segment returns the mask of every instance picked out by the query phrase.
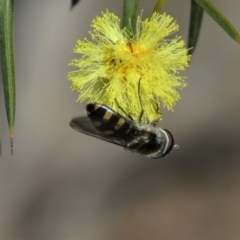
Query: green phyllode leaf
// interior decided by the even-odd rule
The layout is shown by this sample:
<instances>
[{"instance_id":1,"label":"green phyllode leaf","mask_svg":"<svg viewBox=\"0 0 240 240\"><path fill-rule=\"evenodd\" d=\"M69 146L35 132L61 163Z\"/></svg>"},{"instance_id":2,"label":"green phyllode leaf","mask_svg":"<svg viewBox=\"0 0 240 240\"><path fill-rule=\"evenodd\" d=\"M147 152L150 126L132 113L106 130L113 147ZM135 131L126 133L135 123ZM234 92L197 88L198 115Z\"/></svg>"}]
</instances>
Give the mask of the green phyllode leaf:
<instances>
[{"instance_id":1,"label":"green phyllode leaf","mask_svg":"<svg viewBox=\"0 0 240 240\"><path fill-rule=\"evenodd\" d=\"M14 133L15 111L15 74L14 55L14 51L13 28L13 0L0 0L0 50L1 58L2 74L4 90L4 95L5 101L6 111L9 127L10 136L11 150L12 155L13 153L13 139Z\"/></svg>"},{"instance_id":2,"label":"green phyllode leaf","mask_svg":"<svg viewBox=\"0 0 240 240\"><path fill-rule=\"evenodd\" d=\"M132 32L134 33L136 28L137 16L138 10L139 0L124 0L123 5L123 15L122 24L122 28L126 28L127 32L132 33Z\"/></svg>"},{"instance_id":3,"label":"green phyllode leaf","mask_svg":"<svg viewBox=\"0 0 240 240\"><path fill-rule=\"evenodd\" d=\"M212 4L210 0L195 0L195 2L201 6L219 25L236 41L239 43L240 43L240 36L239 34L233 26L221 12Z\"/></svg>"},{"instance_id":4,"label":"green phyllode leaf","mask_svg":"<svg viewBox=\"0 0 240 240\"><path fill-rule=\"evenodd\" d=\"M202 20L203 13L203 9L194 1L196 0L192 0L191 3L190 21L189 26L188 43L189 53L191 56L196 48L197 43L200 31Z\"/></svg>"}]
</instances>

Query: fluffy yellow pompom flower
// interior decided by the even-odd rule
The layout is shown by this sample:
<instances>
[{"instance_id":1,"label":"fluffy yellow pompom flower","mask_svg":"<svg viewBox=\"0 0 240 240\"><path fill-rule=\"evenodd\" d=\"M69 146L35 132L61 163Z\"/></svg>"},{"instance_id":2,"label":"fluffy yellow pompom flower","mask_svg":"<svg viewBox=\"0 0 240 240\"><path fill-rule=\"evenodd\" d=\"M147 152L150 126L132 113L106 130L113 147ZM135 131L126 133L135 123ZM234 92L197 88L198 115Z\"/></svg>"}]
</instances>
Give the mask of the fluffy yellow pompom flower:
<instances>
[{"instance_id":1,"label":"fluffy yellow pompom flower","mask_svg":"<svg viewBox=\"0 0 240 240\"><path fill-rule=\"evenodd\" d=\"M138 16L135 35L132 33L128 34L125 29L120 29L120 19L108 11L100 17L96 17L92 23L93 31L90 32L92 41L85 39L82 41L79 40L74 51L83 55L79 59L75 59L69 64L78 68L78 69L69 73L68 77L72 82L72 89L79 92L79 101L87 100L88 102L104 104L126 117L130 115L135 122L140 121L146 123L153 121L161 117L160 105L171 110L180 96L176 89L183 89L186 85L184 78L179 75L179 70L184 70L188 65L190 58L184 45L184 41L176 37L170 41L164 38L178 30L178 26L172 17L168 15L155 13L148 19L143 21Z\"/></svg>"}]
</instances>

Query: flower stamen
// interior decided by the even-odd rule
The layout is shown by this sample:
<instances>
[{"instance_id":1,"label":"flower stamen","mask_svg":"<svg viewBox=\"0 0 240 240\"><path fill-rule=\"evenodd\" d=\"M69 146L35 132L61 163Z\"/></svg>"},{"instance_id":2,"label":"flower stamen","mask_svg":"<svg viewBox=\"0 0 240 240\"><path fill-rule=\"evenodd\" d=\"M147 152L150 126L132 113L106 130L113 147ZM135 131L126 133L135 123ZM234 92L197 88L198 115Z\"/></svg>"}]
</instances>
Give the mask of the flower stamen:
<instances>
[{"instance_id":1,"label":"flower stamen","mask_svg":"<svg viewBox=\"0 0 240 240\"><path fill-rule=\"evenodd\" d=\"M180 37L176 37L171 40L166 39L167 36L177 31L179 27L170 15L155 13L148 19L142 20L138 17L136 28L136 34L131 33L127 33L125 29L120 29L120 19L112 13L107 12L100 17L96 17L92 23L93 31L90 33L93 41L83 40L78 42L74 52L82 54L81 59L74 60L69 64L78 68L78 69L69 73L68 77L72 83L72 89L79 92L79 100L104 104L127 117L131 116L132 120L148 123L161 118L161 108L163 107L172 110L176 102L180 99L180 95L177 90L182 89L186 86L185 78L180 76L180 71L188 67L189 58L188 51L184 46L184 42Z\"/></svg>"}]
</instances>

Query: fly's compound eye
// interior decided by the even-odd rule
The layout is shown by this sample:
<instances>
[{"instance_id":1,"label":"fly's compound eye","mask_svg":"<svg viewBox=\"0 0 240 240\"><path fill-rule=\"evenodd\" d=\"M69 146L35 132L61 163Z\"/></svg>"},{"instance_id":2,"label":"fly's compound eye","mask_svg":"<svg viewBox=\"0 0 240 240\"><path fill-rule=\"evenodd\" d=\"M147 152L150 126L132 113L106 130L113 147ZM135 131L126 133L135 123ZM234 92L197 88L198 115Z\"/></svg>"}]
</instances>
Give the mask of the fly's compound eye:
<instances>
[{"instance_id":1,"label":"fly's compound eye","mask_svg":"<svg viewBox=\"0 0 240 240\"><path fill-rule=\"evenodd\" d=\"M165 156L171 152L174 147L174 140L173 136L170 131L169 131L165 129L163 130L167 133L168 137L168 141L169 139L168 144L166 149L166 153L165 151L164 155Z\"/></svg>"}]
</instances>

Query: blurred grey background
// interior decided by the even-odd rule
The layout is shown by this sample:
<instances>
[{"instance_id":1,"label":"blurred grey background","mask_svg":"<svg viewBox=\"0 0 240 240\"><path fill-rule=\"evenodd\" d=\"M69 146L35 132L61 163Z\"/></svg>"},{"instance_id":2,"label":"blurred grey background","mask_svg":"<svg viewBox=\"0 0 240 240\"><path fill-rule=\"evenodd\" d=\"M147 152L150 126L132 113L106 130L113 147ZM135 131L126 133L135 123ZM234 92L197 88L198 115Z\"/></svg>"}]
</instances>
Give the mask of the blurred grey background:
<instances>
[{"instance_id":1,"label":"blurred grey background","mask_svg":"<svg viewBox=\"0 0 240 240\"><path fill-rule=\"evenodd\" d=\"M240 239L240 233L240 114L239 110L240 100L240 46L229 37L209 16L205 14L198 44L189 69L182 74L187 76L188 86L182 92L182 98L177 104L174 112L164 111L164 120L159 125L171 130L180 148L165 159L153 160L135 155L116 146L78 133L69 127L69 122L73 116L85 115L84 104L76 103L77 93L71 91L66 75L72 69L68 65L71 59L78 56L72 52L77 40L88 36L92 19L107 9L122 17L122 1L102 0L83 0L70 12L70 0L16 0L15 5L15 27L17 90L17 104L14 149L14 157L10 156L9 141L2 94L1 93L2 153L0 160L0 239ZM164 10L175 18L181 27L177 34L187 38L190 4L190 0L168 0ZM213 2L240 31L240 0L214 0ZM143 18L149 15L156 0L142 0L140 9L144 9Z\"/></svg>"}]
</instances>

